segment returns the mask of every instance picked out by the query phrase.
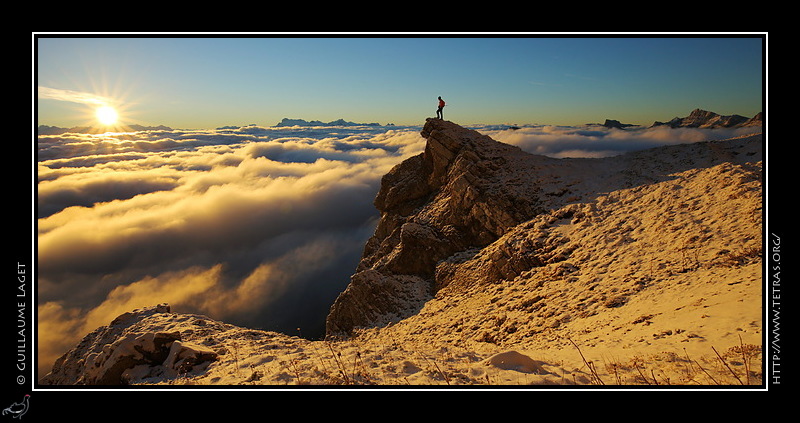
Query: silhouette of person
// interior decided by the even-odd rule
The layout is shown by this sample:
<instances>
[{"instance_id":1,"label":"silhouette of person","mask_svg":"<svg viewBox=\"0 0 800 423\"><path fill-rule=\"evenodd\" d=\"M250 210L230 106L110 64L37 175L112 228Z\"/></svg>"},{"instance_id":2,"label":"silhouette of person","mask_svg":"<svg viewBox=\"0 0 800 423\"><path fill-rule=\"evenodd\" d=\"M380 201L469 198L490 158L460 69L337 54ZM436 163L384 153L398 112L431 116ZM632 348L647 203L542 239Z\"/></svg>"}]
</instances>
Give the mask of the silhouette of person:
<instances>
[{"instance_id":1,"label":"silhouette of person","mask_svg":"<svg viewBox=\"0 0 800 423\"><path fill-rule=\"evenodd\" d=\"M445 105L445 103L443 99L439 95L438 100L439 100L438 104L438 108L436 112L437 116L437 118L442 119L443 119L443 108Z\"/></svg>"}]
</instances>

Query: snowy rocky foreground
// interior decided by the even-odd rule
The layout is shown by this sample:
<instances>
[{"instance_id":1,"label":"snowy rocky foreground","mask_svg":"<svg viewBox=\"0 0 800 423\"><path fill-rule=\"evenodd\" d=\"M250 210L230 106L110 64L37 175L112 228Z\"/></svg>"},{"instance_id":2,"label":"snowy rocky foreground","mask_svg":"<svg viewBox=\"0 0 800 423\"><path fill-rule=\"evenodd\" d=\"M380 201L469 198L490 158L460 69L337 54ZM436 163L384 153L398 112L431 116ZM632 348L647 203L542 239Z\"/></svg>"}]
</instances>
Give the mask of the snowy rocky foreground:
<instances>
[{"instance_id":1,"label":"snowy rocky foreground","mask_svg":"<svg viewBox=\"0 0 800 423\"><path fill-rule=\"evenodd\" d=\"M383 217L350 283L330 310L327 341L313 341L278 333L241 328L200 316L171 312L166 304L130 312L88 335L58 361L41 383L60 385L86 384L247 385L404 385L447 386L463 385L548 386L583 385L757 385L761 383L762 296L762 136L663 147L601 159L556 159L532 155L446 121L429 118L422 132L428 142L425 152L398 165L384 179L375 203Z\"/></svg>"}]
</instances>

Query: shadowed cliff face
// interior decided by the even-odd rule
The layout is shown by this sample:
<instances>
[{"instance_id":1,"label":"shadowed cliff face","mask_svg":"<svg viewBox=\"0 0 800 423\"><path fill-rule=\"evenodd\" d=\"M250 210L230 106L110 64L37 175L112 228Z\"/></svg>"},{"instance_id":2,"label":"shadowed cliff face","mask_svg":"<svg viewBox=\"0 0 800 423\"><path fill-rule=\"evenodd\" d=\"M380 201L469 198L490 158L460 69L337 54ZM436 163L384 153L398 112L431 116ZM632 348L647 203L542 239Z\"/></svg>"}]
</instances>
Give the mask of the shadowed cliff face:
<instances>
[{"instance_id":1,"label":"shadowed cliff face","mask_svg":"<svg viewBox=\"0 0 800 423\"><path fill-rule=\"evenodd\" d=\"M600 159L557 159L531 154L450 122L437 119L428 119L421 133L427 140L425 152L400 163L386 175L374 203L382 215L376 231L366 244L362 258L346 290L342 292L332 306L326 322L327 335L349 334L354 328L384 326L414 314L435 294L456 281L458 286L477 277L483 281L510 278L527 269L567 258L557 245L533 239L491 248L492 254L485 253L488 246L513 230L525 232L524 223L538 216L553 214L552 219L574 219L582 205L614 191L671 180L677 172L729 162L742 163L761 160L760 136L730 140L661 147ZM479 256L485 262L479 270L464 264Z\"/></svg>"},{"instance_id":2,"label":"shadowed cliff face","mask_svg":"<svg viewBox=\"0 0 800 423\"><path fill-rule=\"evenodd\" d=\"M373 237L367 242L362 259L348 287L335 302L327 319L328 335L349 331L354 327L380 325L395 321L407 313L413 313L433 295L436 288L434 277L437 263L457 252L487 246L511 228L541 212L540 188L525 175L534 170L537 160L549 160L524 152L516 147L497 142L482 134L439 119L428 119L421 133L427 140L426 151L399 164L382 179L381 189L374 202L382 217Z\"/></svg>"},{"instance_id":3,"label":"shadowed cliff face","mask_svg":"<svg viewBox=\"0 0 800 423\"><path fill-rule=\"evenodd\" d=\"M423 153L400 164L384 177L381 189L374 202L382 217L374 237L368 242L359 270L376 265L387 268L398 274L409 274L430 277L437 261L465 248L484 246L498 238L510 228L541 211L538 202L539 189L535 184L523 183L520 174L531 171L532 156L515 147L497 142L488 137L446 121L429 118L421 134L428 140Z\"/></svg>"}]
</instances>

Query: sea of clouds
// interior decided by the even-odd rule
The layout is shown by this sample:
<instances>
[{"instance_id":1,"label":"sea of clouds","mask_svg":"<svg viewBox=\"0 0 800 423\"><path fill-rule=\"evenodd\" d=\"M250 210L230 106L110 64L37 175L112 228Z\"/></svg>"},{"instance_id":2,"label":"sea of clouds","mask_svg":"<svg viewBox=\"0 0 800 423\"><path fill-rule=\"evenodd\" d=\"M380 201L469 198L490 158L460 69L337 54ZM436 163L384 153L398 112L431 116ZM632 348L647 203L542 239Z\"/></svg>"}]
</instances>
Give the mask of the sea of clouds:
<instances>
[{"instance_id":1,"label":"sea of clouds","mask_svg":"<svg viewBox=\"0 0 800 423\"><path fill-rule=\"evenodd\" d=\"M127 133L39 135L37 147L38 184L36 188L38 361L40 371L47 371L55 359L88 333L126 311L165 302L178 312L203 314L233 324L317 338L324 334L324 318L337 295L346 287L379 216L373 205L383 175L404 159L423 152L425 142L418 127L251 127L199 131L159 130ZM506 126L484 126L475 128L501 142L517 145L529 152L556 157L602 157L660 145L729 138L755 131L648 128L621 130L598 127L524 126L514 130Z\"/></svg>"}]
</instances>

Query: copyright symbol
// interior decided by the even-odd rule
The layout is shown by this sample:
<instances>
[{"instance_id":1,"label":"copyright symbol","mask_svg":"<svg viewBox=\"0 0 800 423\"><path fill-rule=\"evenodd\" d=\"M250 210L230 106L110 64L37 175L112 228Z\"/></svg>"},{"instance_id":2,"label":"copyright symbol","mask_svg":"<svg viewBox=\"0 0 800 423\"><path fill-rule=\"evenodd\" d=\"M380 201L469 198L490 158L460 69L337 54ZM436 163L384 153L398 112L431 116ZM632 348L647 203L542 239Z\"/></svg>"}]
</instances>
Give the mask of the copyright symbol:
<instances>
[{"instance_id":1,"label":"copyright symbol","mask_svg":"<svg viewBox=\"0 0 800 423\"><path fill-rule=\"evenodd\" d=\"M23 375L19 375L18 377L17 375L17 382L20 386L21 385L25 383L25 377Z\"/></svg>"}]
</instances>

